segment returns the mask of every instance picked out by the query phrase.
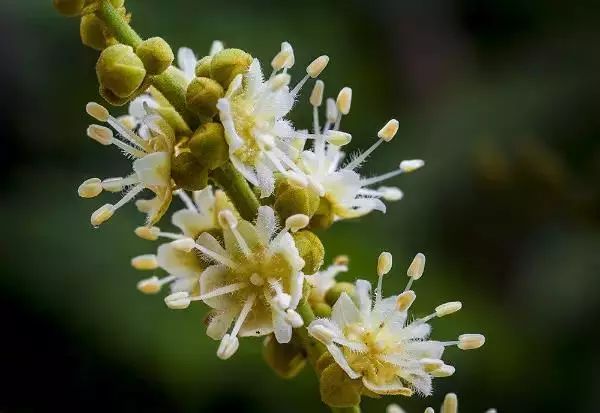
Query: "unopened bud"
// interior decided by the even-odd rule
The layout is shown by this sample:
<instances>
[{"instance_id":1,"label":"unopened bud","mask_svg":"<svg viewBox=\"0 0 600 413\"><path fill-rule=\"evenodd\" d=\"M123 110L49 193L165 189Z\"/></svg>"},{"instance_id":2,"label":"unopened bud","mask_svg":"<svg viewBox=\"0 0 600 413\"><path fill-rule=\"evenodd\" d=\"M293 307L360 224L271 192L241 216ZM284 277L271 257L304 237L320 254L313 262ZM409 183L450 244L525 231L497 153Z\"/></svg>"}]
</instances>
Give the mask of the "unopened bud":
<instances>
[{"instance_id":1,"label":"unopened bud","mask_svg":"<svg viewBox=\"0 0 600 413\"><path fill-rule=\"evenodd\" d=\"M476 349L482 346L485 342L485 337L480 334L461 334L458 339L459 343L457 345L459 349L464 350L469 350Z\"/></svg>"},{"instance_id":2,"label":"unopened bud","mask_svg":"<svg viewBox=\"0 0 600 413\"><path fill-rule=\"evenodd\" d=\"M164 297L164 301L168 308L173 309L185 309L190 306L191 301L188 292L177 292Z\"/></svg>"},{"instance_id":3,"label":"unopened bud","mask_svg":"<svg viewBox=\"0 0 600 413\"><path fill-rule=\"evenodd\" d=\"M141 292L145 294L154 294L158 293L161 289L162 285L159 280L157 276L153 276L146 279L140 280L137 284L137 289Z\"/></svg>"},{"instance_id":4,"label":"unopened bud","mask_svg":"<svg viewBox=\"0 0 600 413\"><path fill-rule=\"evenodd\" d=\"M217 114L218 110L216 106L218 100L224 96L224 89L218 82L212 79L204 77L197 77L192 80L187 89L186 94L186 105L190 110L199 116L207 118L211 118Z\"/></svg>"},{"instance_id":5,"label":"unopened bud","mask_svg":"<svg viewBox=\"0 0 600 413\"><path fill-rule=\"evenodd\" d=\"M406 173L415 171L415 170L419 169L424 166L425 162L424 161L419 159L414 159L416 160L406 160L401 162L399 166L399 169Z\"/></svg>"},{"instance_id":6,"label":"unopened bud","mask_svg":"<svg viewBox=\"0 0 600 413\"><path fill-rule=\"evenodd\" d=\"M210 77L220 83L225 88L227 88L231 82L238 74L242 74L246 72L252 62L252 56L240 49L229 48L221 51L212 56L210 71Z\"/></svg>"},{"instance_id":7,"label":"unopened bud","mask_svg":"<svg viewBox=\"0 0 600 413\"><path fill-rule=\"evenodd\" d=\"M207 166L209 170L213 170L221 166L227 162L229 158L228 147L224 134L224 129L221 123L213 122L208 122L201 125L194 133L188 144L190 151L200 163Z\"/></svg>"},{"instance_id":8,"label":"unopened bud","mask_svg":"<svg viewBox=\"0 0 600 413\"><path fill-rule=\"evenodd\" d=\"M76 16L80 14L83 8L85 1L83 0L53 0L53 4L56 10L60 13L65 16L70 17Z\"/></svg>"},{"instance_id":9,"label":"unopened bud","mask_svg":"<svg viewBox=\"0 0 600 413\"><path fill-rule=\"evenodd\" d=\"M84 181L78 188L78 195L83 198L91 198L95 197L101 193L102 189L101 180L97 178L91 178Z\"/></svg>"},{"instance_id":10,"label":"unopened bud","mask_svg":"<svg viewBox=\"0 0 600 413\"><path fill-rule=\"evenodd\" d=\"M111 218L114 213L114 206L111 204L106 204L99 208L92 214L90 219L91 223L94 227L98 226L106 221Z\"/></svg>"},{"instance_id":11,"label":"unopened bud","mask_svg":"<svg viewBox=\"0 0 600 413\"><path fill-rule=\"evenodd\" d=\"M409 267L407 271L407 276L414 279L414 280L418 280L423 274L425 266L426 259L424 254L418 253L414 258Z\"/></svg>"},{"instance_id":12,"label":"unopened bud","mask_svg":"<svg viewBox=\"0 0 600 413\"><path fill-rule=\"evenodd\" d=\"M396 134L398 130L399 126L399 122L395 119L390 119L386 124L378 133L378 137L388 142L392 140Z\"/></svg>"},{"instance_id":13,"label":"unopened bud","mask_svg":"<svg viewBox=\"0 0 600 413\"><path fill-rule=\"evenodd\" d=\"M96 65L96 71L100 87L113 94L118 98L128 98L135 93L142 84L146 75L146 70L142 61L135 53L132 47L122 44L115 44L103 50Z\"/></svg>"},{"instance_id":14,"label":"unopened bud","mask_svg":"<svg viewBox=\"0 0 600 413\"><path fill-rule=\"evenodd\" d=\"M326 138L327 142L337 146L343 146L351 142L352 138L351 134L339 131L328 131L326 134Z\"/></svg>"},{"instance_id":15,"label":"unopened bud","mask_svg":"<svg viewBox=\"0 0 600 413\"><path fill-rule=\"evenodd\" d=\"M107 36L107 29L103 21L94 14L86 14L81 17L80 26L80 37L83 44L96 50L101 51L110 45L112 40L111 38Z\"/></svg>"},{"instance_id":16,"label":"unopened bud","mask_svg":"<svg viewBox=\"0 0 600 413\"><path fill-rule=\"evenodd\" d=\"M407 290L398 295L397 299L396 300L396 309L401 312L407 311L416 299L416 294L411 290Z\"/></svg>"},{"instance_id":17,"label":"unopened bud","mask_svg":"<svg viewBox=\"0 0 600 413\"><path fill-rule=\"evenodd\" d=\"M446 303L440 305L435 308L435 312L437 317L442 317L453 313L459 311L462 307L462 303L458 301L454 302L450 302Z\"/></svg>"},{"instance_id":18,"label":"unopened bud","mask_svg":"<svg viewBox=\"0 0 600 413\"><path fill-rule=\"evenodd\" d=\"M393 260L392 256L393 255L388 252L382 252L379 257L378 259L377 270L378 276L382 276L388 274L392 267L392 260Z\"/></svg>"},{"instance_id":19,"label":"unopened bud","mask_svg":"<svg viewBox=\"0 0 600 413\"><path fill-rule=\"evenodd\" d=\"M225 360L230 358L236 352L239 347L239 339L236 337L229 334L225 334L220 343L217 351L217 355L220 359Z\"/></svg>"},{"instance_id":20,"label":"unopened bud","mask_svg":"<svg viewBox=\"0 0 600 413\"><path fill-rule=\"evenodd\" d=\"M135 234L139 237L146 240L152 241L157 240L159 236L160 230L159 228L154 226L152 227L144 226L140 226L135 229Z\"/></svg>"},{"instance_id":21,"label":"unopened bud","mask_svg":"<svg viewBox=\"0 0 600 413\"><path fill-rule=\"evenodd\" d=\"M147 72L152 75L157 75L163 73L171 64L174 60L175 57L171 48L165 40L159 37L153 37L143 41L136 49L136 53L143 63Z\"/></svg>"},{"instance_id":22,"label":"unopened bud","mask_svg":"<svg viewBox=\"0 0 600 413\"><path fill-rule=\"evenodd\" d=\"M319 238L312 232L307 230L302 230L292 234L296 247L304 263L302 270L305 274L314 274L319 270L323 262L325 253L323 245Z\"/></svg>"},{"instance_id":23,"label":"unopened bud","mask_svg":"<svg viewBox=\"0 0 600 413\"><path fill-rule=\"evenodd\" d=\"M158 268L158 264L156 255L150 254L145 254L132 258L131 264L135 269L140 270L153 270Z\"/></svg>"},{"instance_id":24,"label":"unopened bud","mask_svg":"<svg viewBox=\"0 0 600 413\"><path fill-rule=\"evenodd\" d=\"M103 145L111 145L113 138L113 134L112 130L106 127L99 125L91 124L87 129L87 135L91 138Z\"/></svg>"},{"instance_id":25,"label":"unopened bud","mask_svg":"<svg viewBox=\"0 0 600 413\"><path fill-rule=\"evenodd\" d=\"M333 307L339 298L343 294L347 294L351 298L355 296L355 285L351 283L347 282L338 282L326 292L325 296L325 300L329 305Z\"/></svg>"},{"instance_id":26,"label":"unopened bud","mask_svg":"<svg viewBox=\"0 0 600 413\"><path fill-rule=\"evenodd\" d=\"M317 107L321 106L323 98L324 90L324 82L320 80L317 80L314 86L309 99L311 105Z\"/></svg>"},{"instance_id":27,"label":"unopened bud","mask_svg":"<svg viewBox=\"0 0 600 413\"><path fill-rule=\"evenodd\" d=\"M180 153L172 159L171 168L171 177L178 187L190 191L200 190L206 187L208 183L208 167L200 163L196 157L190 152L185 151Z\"/></svg>"},{"instance_id":28,"label":"unopened bud","mask_svg":"<svg viewBox=\"0 0 600 413\"><path fill-rule=\"evenodd\" d=\"M352 89L348 87L344 87L339 93L336 101L336 105L338 110L341 114L346 115L349 113L351 107L352 95Z\"/></svg>"},{"instance_id":29,"label":"unopened bud","mask_svg":"<svg viewBox=\"0 0 600 413\"><path fill-rule=\"evenodd\" d=\"M209 78L210 76L210 69L212 58L212 56L203 56L196 64L195 69L195 73L196 77L202 77Z\"/></svg>"}]
</instances>

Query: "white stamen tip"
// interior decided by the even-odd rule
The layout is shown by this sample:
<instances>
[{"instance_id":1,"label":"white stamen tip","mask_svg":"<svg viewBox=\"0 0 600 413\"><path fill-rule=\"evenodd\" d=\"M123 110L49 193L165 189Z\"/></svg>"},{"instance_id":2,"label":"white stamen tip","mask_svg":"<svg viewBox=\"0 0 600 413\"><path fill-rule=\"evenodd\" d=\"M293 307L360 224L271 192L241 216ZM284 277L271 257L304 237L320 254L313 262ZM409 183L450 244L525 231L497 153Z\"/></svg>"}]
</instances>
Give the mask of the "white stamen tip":
<instances>
[{"instance_id":1,"label":"white stamen tip","mask_svg":"<svg viewBox=\"0 0 600 413\"><path fill-rule=\"evenodd\" d=\"M424 412L425 413L435 413L435 410L431 407L427 407Z\"/></svg>"},{"instance_id":2,"label":"white stamen tip","mask_svg":"<svg viewBox=\"0 0 600 413\"><path fill-rule=\"evenodd\" d=\"M112 192L121 192L123 189L123 178L117 177L115 178L108 178L103 180L102 183L102 188L107 191Z\"/></svg>"},{"instance_id":3,"label":"white stamen tip","mask_svg":"<svg viewBox=\"0 0 600 413\"><path fill-rule=\"evenodd\" d=\"M289 42L288 42L283 41L281 45L281 50L284 51L288 52L288 59L285 63L283 67L288 69L292 68L295 63L295 57L294 53L293 48Z\"/></svg>"},{"instance_id":4,"label":"white stamen tip","mask_svg":"<svg viewBox=\"0 0 600 413\"><path fill-rule=\"evenodd\" d=\"M142 226L135 228L135 234L139 237L146 240L152 241L157 240L159 236L160 230L158 227L153 226L153 227Z\"/></svg>"},{"instance_id":5,"label":"white stamen tip","mask_svg":"<svg viewBox=\"0 0 600 413\"><path fill-rule=\"evenodd\" d=\"M470 350L479 348L484 345L485 341L485 337L480 334L461 334L458 339L459 343L457 345L459 349L464 350Z\"/></svg>"},{"instance_id":6,"label":"white stamen tip","mask_svg":"<svg viewBox=\"0 0 600 413\"><path fill-rule=\"evenodd\" d=\"M218 218L219 223L222 228L228 228L233 229L237 227L238 223L237 219L231 210L224 210L219 213Z\"/></svg>"},{"instance_id":7,"label":"white stamen tip","mask_svg":"<svg viewBox=\"0 0 600 413\"><path fill-rule=\"evenodd\" d=\"M440 305L435 308L435 312L437 317L441 317L454 313L458 311L462 308L462 303L458 301L454 301L456 302L448 302Z\"/></svg>"},{"instance_id":8,"label":"white stamen tip","mask_svg":"<svg viewBox=\"0 0 600 413\"><path fill-rule=\"evenodd\" d=\"M106 221L111 218L114 213L114 206L111 204L106 204L101 207L97 209L94 213L92 213L90 221L93 226L98 226Z\"/></svg>"},{"instance_id":9,"label":"white stamen tip","mask_svg":"<svg viewBox=\"0 0 600 413\"><path fill-rule=\"evenodd\" d=\"M379 257L378 260L377 268L377 272L380 277L389 273L392 267L393 257L392 259L392 254L388 252L382 252Z\"/></svg>"},{"instance_id":10,"label":"white stamen tip","mask_svg":"<svg viewBox=\"0 0 600 413\"><path fill-rule=\"evenodd\" d=\"M336 104L337 108L342 115L346 115L350 112L352 97L352 89L348 87L344 87L339 93L337 97Z\"/></svg>"},{"instance_id":11,"label":"white stamen tip","mask_svg":"<svg viewBox=\"0 0 600 413\"><path fill-rule=\"evenodd\" d=\"M91 178L84 181L78 188L78 195L83 198L91 198L95 197L101 193L103 188L102 189L101 180L97 178Z\"/></svg>"},{"instance_id":12,"label":"white stamen tip","mask_svg":"<svg viewBox=\"0 0 600 413\"><path fill-rule=\"evenodd\" d=\"M417 281L423 274L425 266L426 260L425 255L419 252L414 258L409 267L407 271L407 275Z\"/></svg>"},{"instance_id":13,"label":"white stamen tip","mask_svg":"<svg viewBox=\"0 0 600 413\"><path fill-rule=\"evenodd\" d=\"M289 308L286 312L286 321L294 328L298 328L303 326L304 322L302 318L299 313L294 310L290 309Z\"/></svg>"},{"instance_id":14,"label":"white stamen tip","mask_svg":"<svg viewBox=\"0 0 600 413\"><path fill-rule=\"evenodd\" d=\"M239 346L239 340L236 336L232 336L229 334L225 334L220 343L217 351L217 355L220 359L225 360L230 358L238 350Z\"/></svg>"},{"instance_id":15,"label":"white stamen tip","mask_svg":"<svg viewBox=\"0 0 600 413\"><path fill-rule=\"evenodd\" d=\"M425 370L425 371L429 372L437 370L445 365L443 361L439 359L425 358L424 358L420 360L421 364Z\"/></svg>"},{"instance_id":16,"label":"white stamen tip","mask_svg":"<svg viewBox=\"0 0 600 413\"><path fill-rule=\"evenodd\" d=\"M158 268L158 264L156 255L150 254L145 254L132 258L131 264L135 269L140 270L153 270Z\"/></svg>"},{"instance_id":17,"label":"white stamen tip","mask_svg":"<svg viewBox=\"0 0 600 413\"><path fill-rule=\"evenodd\" d=\"M444 413L457 413L458 411L458 400L456 394L452 393L448 393L445 397L442 405L441 410Z\"/></svg>"},{"instance_id":18,"label":"white stamen tip","mask_svg":"<svg viewBox=\"0 0 600 413\"><path fill-rule=\"evenodd\" d=\"M412 160L406 160L401 162L399 166L399 169L406 173L412 172L418 169L419 169L425 165L424 161L420 159L416 159Z\"/></svg>"},{"instance_id":19,"label":"white stamen tip","mask_svg":"<svg viewBox=\"0 0 600 413\"><path fill-rule=\"evenodd\" d=\"M335 337L335 333L330 329L320 324L314 325L311 324L308 328L309 334L321 342L325 345L331 344L334 337Z\"/></svg>"},{"instance_id":20,"label":"white stamen tip","mask_svg":"<svg viewBox=\"0 0 600 413\"><path fill-rule=\"evenodd\" d=\"M212 56L223 50L224 50L224 46L223 42L218 40L214 40L211 45L209 52L209 55Z\"/></svg>"},{"instance_id":21,"label":"white stamen tip","mask_svg":"<svg viewBox=\"0 0 600 413\"><path fill-rule=\"evenodd\" d=\"M326 117L328 122L333 123L337 120L338 112L335 100L332 98L328 98L326 102Z\"/></svg>"},{"instance_id":22,"label":"white stamen tip","mask_svg":"<svg viewBox=\"0 0 600 413\"><path fill-rule=\"evenodd\" d=\"M455 369L452 365L444 365L439 368L435 370L430 372L431 375L435 377L448 377L454 374L455 373Z\"/></svg>"},{"instance_id":23,"label":"white stamen tip","mask_svg":"<svg viewBox=\"0 0 600 413\"><path fill-rule=\"evenodd\" d=\"M161 289L162 285L157 277L154 276L149 278L141 280L137 283L137 289L141 292L145 294L154 294L158 293Z\"/></svg>"},{"instance_id":24,"label":"white stamen tip","mask_svg":"<svg viewBox=\"0 0 600 413\"><path fill-rule=\"evenodd\" d=\"M390 119L378 133L377 136L387 142L391 141L393 139L397 132L399 127L399 122L395 119Z\"/></svg>"},{"instance_id":25,"label":"white stamen tip","mask_svg":"<svg viewBox=\"0 0 600 413\"><path fill-rule=\"evenodd\" d=\"M398 295L397 299L396 300L396 308L397 310L402 312L408 310L415 300L416 296L415 292L411 290L407 290Z\"/></svg>"},{"instance_id":26,"label":"white stamen tip","mask_svg":"<svg viewBox=\"0 0 600 413\"><path fill-rule=\"evenodd\" d=\"M339 131L328 131L326 135L326 140L330 143L337 146L343 146L351 142L352 138L351 134Z\"/></svg>"},{"instance_id":27,"label":"white stamen tip","mask_svg":"<svg viewBox=\"0 0 600 413\"><path fill-rule=\"evenodd\" d=\"M87 129L87 136L95 140L103 145L110 145L113 139L113 135L112 130L106 127L99 125L91 124Z\"/></svg>"},{"instance_id":28,"label":"white stamen tip","mask_svg":"<svg viewBox=\"0 0 600 413\"><path fill-rule=\"evenodd\" d=\"M188 292L177 292L164 297L164 301L168 308L173 309L185 309L190 306L191 301Z\"/></svg>"},{"instance_id":29,"label":"white stamen tip","mask_svg":"<svg viewBox=\"0 0 600 413\"><path fill-rule=\"evenodd\" d=\"M293 233L308 226L310 219L307 215L301 214L296 214L287 218L285 222L287 228L289 228Z\"/></svg>"},{"instance_id":30,"label":"white stamen tip","mask_svg":"<svg viewBox=\"0 0 600 413\"><path fill-rule=\"evenodd\" d=\"M291 80L291 76L289 74L285 73L281 73L269 80L270 89L273 91L276 91L284 87L289 85Z\"/></svg>"},{"instance_id":31,"label":"white stamen tip","mask_svg":"<svg viewBox=\"0 0 600 413\"><path fill-rule=\"evenodd\" d=\"M89 102L86 106L86 112L91 116L101 122L107 122L110 116L109 111L103 106L95 102Z\"/></svg>"},{"instance_id":32,"label":"white stamen tip","mask_svg":"<svg viewBox=\"0 0 600 413\"><path fill-rule=\"evenodd\" d=\"M272 60L271 63L272 68L276 71L280 70L289 65L288 61L293 60L293 53L288 49L279 51Z\"/></svg>"},{"instance_id":33,"label":"white stamen tip","mask_svg":"<svg viewBox=\"0 0 600 413\"><path fill-rule=\"evenodd\" d=\"M308 66L306 70L307 74L312 78L316 78L324 70L327 65L329 61L329 57L326 55L322 55L317 58L312 62Z\"/></svg>"},{"instance_id":34,"label":"white stamen tip","mask_svg":"<svg viewBox=\"0 0 600 413\"><path fill-rule=\"evenodd\" d=\"M395 404L389 404L386 409L386 413L405 413L405 412L399 405Z\"/></svg>"},{"instance_id":35,"label":"white stamen tip","mask_svg":"<svg viewBox=\"0 0 600 413\"><path fill-rule=\"evenodd\" d=\"M395 187L390 187L382 186L377 189L377 191L381 193L383 198L384 199L388 201L398 201L402 199L404 195L404 194L399 188Z\"/></svg>"},{"instance_id":36,"label":"white stamen tip","mask_svg":"<svg viewBox=\"0 0 600 413\"><path fill-rule=\"evenodd\" d=\"M195 246L195 241L191 238L183 238L178 240L172 241L171 245L175 248L181 251L188 252L192 250Z\"/></svg>"},{"instance_id":37,"label":"white stamen tip","mask_svg":"<svg viewBox=\"0 0 600 413\"><path fill-rule=\"evenodd\" d=\"M324 90L324 82L320 80L317 80L314 86L309 99L311 105L315 107L320 107L322 103Z\"/></svg>"}]
</instances>

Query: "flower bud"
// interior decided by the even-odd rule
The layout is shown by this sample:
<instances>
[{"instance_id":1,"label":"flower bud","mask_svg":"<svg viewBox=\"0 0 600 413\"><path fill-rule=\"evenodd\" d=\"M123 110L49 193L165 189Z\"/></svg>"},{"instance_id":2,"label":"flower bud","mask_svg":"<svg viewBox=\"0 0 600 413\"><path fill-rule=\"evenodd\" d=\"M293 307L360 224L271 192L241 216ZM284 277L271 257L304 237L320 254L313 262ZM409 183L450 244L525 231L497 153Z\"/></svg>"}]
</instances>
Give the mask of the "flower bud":
<instances>
[{"instance_id":1,"label":"flower bud","mask_svg":"<svg viewBox=\"0 0 600 413\"><path fill-rule=\"evenodd\" d=\"M325 303L321 302L316 302L318 303L311 303L311 306L316 317L323 318L329 318L331 315L332 310L331 306Z\"/></svg>"},{"instance_id":2,"label":"flower bud","mask_svg":"<svg viewBox=\"0 0 600 413\"><path fill-rule=\"evenodd\" d=\"M53 0L53 4L56 10L61 14L65 16L70 17L76 16L80 14L83 8L84 4L84 0Z\"/></svg>"},{"instance_id":3,"label":"flower bud","mask_svg":"<svg viewBox=\"0 0 600 413\"><path fill-rule=\"evenodd\" d=\"M325 297L325 301L332 307L338 300L342 293L346 293L352 300L355 296L355 285L351 283L347 282L338 282L327 291Z\"/></svg>"},{"instance_id":4,"label":"flower bud","mask_svg":"<svg viewBox=\"0 0 600 413\"><path fill-rule=\"evenodd\" d=\"M313 274L317 272L323 263L324 257L324 248L319 238L313 233L307 230L302 230L292 234L297 248L302 259L304 260L305 264L302 270L306 274Z\"/></svg>"},{"instance_id":5,"label":"flower bud","mask_svg":"<svg viewBox=\"0 0 600 413\"><path fill-rule=\"evenodd\" d=\"M172 50L168 43L163 39L159 37L152 37L142 42L136 49L136 53L143 63L148 74L155 75L161 74L163 72L170 66L174 59L174 55Z\"/></svg>"},{"instance_id":6,"label":"flower bud","mask_svg":"<svg viewBox=\"0 0 600 413\"><path fill-rule=\"evenodd\" d=\"M361 400L362 383L358 380L352 380L335 362L324 369L320 376L320 392L322 401L328 405L334 407L345 408L359 405Z\"/></svg>"},{"instance_id":7,"label":"flower bud","mask_svg":"<svg viewBox=\"0 0 600 413\"><path fill-rule=\"evenodd\" d=\"M210 76L210 69L212 60L212 56L205 56L198 60L198 61L195 68L195 73L196 77L205 77L209 78Z\"/></svg>"},{"instance_id":8,"label":"flower bud","mask_svg":"<svg viewBox=\"0 0 600 413\"><path fill-rule=\"evenodd\" d=\"M263 350L263 356L268 365L273 369L276 374L285 379L291 379L301 372L306 364L306 357L302 348L293 342L282 344L277 342L272 335L268 335L264 341Z\"/></svg>"},{"instance_id":9,"label":"flower bud","mask_svg":"<svg viewBox=\"0 0 600 413\"><path fill-rule=\"evenodd\" d=\"M252 56L242 50L233 48L228 48L216 53L212 58L210 68L210 77L220 83L225 88L227 88L233 79L239 74L245 73L248 69L252 61Z\"/></svg>"},{"instance_id":10,"label":"flower bud","mask_svg":"<svg viewBox=\"0 0 600 413\"><path fill-rule=\"evenodd\" d=\"M182 152L173 159L171 166L171 175L177 186L186 190L191 191L203 189L207 185L208 175L208 168L197 161L194 155L190 152Z\"/></svg>"},{"instance_id":11,"label":"flower bud","mask_svg":"<svg viewBox=\"0 0 600 413\"><path fill-rule=\"evenodd\" d=\"M281 179L277 184L274 207L282 220L286 219L290 216L297 214L303 214L312 217L319 206L320 199L317 193L310 188L302 186L296 183L289 182L289 180Z\"/></svg>"},{"instance_id":12,"label":"flower bud","mask_svg":"<svg viewBox=\"0 0 600 413\"><path fill-rule=\"evenodd\" d=\"M96 71L99 82L102 89L118 98L124 99L132 96L143 83L146 73L143 62L134 52L132 47L121 44L115 44L103 50L96 65Z\"/></svg>"},{"instance_id":13,"label":"flower bud","mask_svg":"<svg viewBox=\"0 0 600 413\"><path fill-rule=\"evenodd\" d=\"M188 144L189 149L199 163L206 166L209 170L213 170L223 165L229 159L228 146L224 136L224 129L221 123L212 122L202 124L194 133Z\"/></svg>"},{"instance_id":14,"label":"flower bud","mask_svg":"<svg viewBox=\"0 0 600 413\"><path fill-rule=\"evenodd\" d=\"M108 47L113 40L108 34L104 22L95 15L93 14L87 14L82 17L80 23L80 36L83 44L91 48L98 50L102 50Z\"/></svg>"},{"instance_id":15,"label":"flower bud","mask_svg":"<svg viewBox=\"0 0 600 413\"><path fill-rule=\"evenodd\" d=\"M318 207L311 219L311 227L316 228L321 228L325 229L330 227L334 221L335 215L331 203L325 198L320 198L319 202Z\"/></svg>"},{"instance_id":16,"label":"flower bud","mask_svg":"<svg viewBox=\"0 0 600 413\"><path fill-rule=\"evenodd\" d=\"M188 108L194 113L201 117L210 118L217 114L218 111L216 105L218 100L224 96L224 89L217 81L204 77L197 77L199 78L194 78L187 88L186 97L186 103Z\"/></svg>"}]
</instances>

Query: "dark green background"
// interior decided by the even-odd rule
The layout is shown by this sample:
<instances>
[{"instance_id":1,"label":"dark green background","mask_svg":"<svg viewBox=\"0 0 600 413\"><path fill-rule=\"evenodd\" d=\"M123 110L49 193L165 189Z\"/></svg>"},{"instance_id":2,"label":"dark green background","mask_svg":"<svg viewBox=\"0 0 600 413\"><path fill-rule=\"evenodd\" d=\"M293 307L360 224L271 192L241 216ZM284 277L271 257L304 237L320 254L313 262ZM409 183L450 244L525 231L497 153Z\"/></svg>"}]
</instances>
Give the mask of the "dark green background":
<instances>
[{"instance_id":1,"label":"dark green background","mask_svg":"<svg viewBox=\"0 0 600 413\"><path fill-rule=\"evenodd\" d=\"M454 377L435 381L435 394L430 400L391 398L364 401L365 413L383 412L387 402L398 402L417 413L429 404L437 406L446 391L458 392L463 412L481 412L494 405L502 412L596 411L600 401L598 334L600 249L599 40L598 2L528 1L255 1L127 0L135 28L143 35L161 35L175 47L186 45L203 55L214 38L247 50L267 63L285 39L294 45L297 64L292 73L299 77L309 60L325 52L332 58L324 77L329 96L348 84L354 91L352 111L342 124L354 137L351 148L367 148L380 126L392 116L401 120L397 138L374 155L364 169L366 175L391 170L403 159L425 158L426 169L394 181L407 193L405 199L390 206L387 215L374 213L360 220L341 223L322 235L329 259L342 252L351 256L351 277L374 279L375 258L382 249L394 253L395 270L384 286L389 294L405 284L404 269L419 250L428 256L426 275L417 283L416 315L424 315L437 303L460 298L464 311L434 323L434 338L452 338L463 332L483 332L488 340L483 350L466 353L449 348L445 358L458 369ZM151 251L155 246L134 236L132 230L143 218L130 205L96 231L89 226L89 213L115 197L81 201L75 190L84 177L123 175L131 166L117 151L98 146L85 137L85 102L98 99L94 68L97 53L80 45L77 20L58 17L48 0L4 1L0 17L0 137L0 217L0 326L1 372L0 411L17 411L276 412L326 411L319 403L315 377L308 369L290 383L277 378L261 360L260 340L243 340L239 353L226 363L215 357L216 344L205 335L201 305L184 312L167 311L160 298L143 296L134 289L140 275L128 265L131 256ZM306 91L292 117L298 126L309 126L310 110Z\"/></svg>"}]
</instances>

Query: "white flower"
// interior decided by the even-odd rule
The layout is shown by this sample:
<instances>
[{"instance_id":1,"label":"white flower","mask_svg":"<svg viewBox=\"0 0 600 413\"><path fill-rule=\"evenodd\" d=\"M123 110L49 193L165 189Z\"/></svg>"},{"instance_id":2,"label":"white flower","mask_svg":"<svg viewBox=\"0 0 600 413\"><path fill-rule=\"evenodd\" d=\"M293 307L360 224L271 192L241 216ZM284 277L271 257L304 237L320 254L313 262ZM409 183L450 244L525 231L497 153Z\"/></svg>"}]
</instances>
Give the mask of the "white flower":
<instances>
[{"instance_id":1,"label":"white flower","mask_svg":"<svg viewBox=\"0 0 600 413\"><path fill-rule=\"evenodd\" d=\"M339 273L348 271L348 258L345 256L337 256L333 263L325 269L312 275L307 275L306 278L312 288L311 290L310 299L316 302L323 302L325 298L325 295L329 289L335 285L335 278Z\"/></svg>"},{"instance_id":2,"label":"white flower","mask_svg":"<svg viewBox=\"0 0 600 413\"><path fill-rule=\"evenodd\" d=\"M198 280L201 273L207 266L207 262L202 260L194 251L186 251L179 248L177 243L173 241L159 245L156 256L151 253L132 258L132 265L138 270L153 270L160 268L167 272L167 276L160 278L154 276L141 280L137 285L139 290L148 294L154 294L160 291L163 285L170 284L172 292L187 292L191 294L198 291ZM220 191L213 192L212 187L208 186L202 190L193 192L193 200L182 190L175 191L187 207L177 211L172 216L172 223L180 229L180 233L163 232L157 227L139 226L135 231L136 235L146 240L155 240L162 238L173 240L178 240L189 237L196 238L203 232L219 229L217 218L219 207L229 206L224 193Z\"/></svg>"},{"instance_id":3,"label":"white flower","mask_svg":"<svg viewBox=\"0 0 600 413\"><path fill-rule=\"evenodd\" d=\"M104 190L112 192L120 192L126 189L124 196L115 204L106 204L94 212L91 217L92 225L97 226L109 219L117 209L133 199L145 189L151 190L156 196L151 200L144 201L139 204L141 210L147 214L147 223L152 224L158 221L170 204L172 196L171 167L171 158L174 148L175 137L172 128L157 115L144 117L144 123L148 129L147 137L142 137L124 125L117 119L110 115L107 109L96 103L87 103L86 109L89 115L102 122L108 123L119 134L119 138L115 137L111 129L100 125L93 124L88 127L87 132L89 137L104 145L115 145L128 157L133 159L133 173L123 178L111 178L103 180L92 178L85 181L81 184L78 190L79 195L85 198L90 198L98 195Z\"/></svg>"},{"instance_id":4,"label":"white flower","mask_svg":"<svg viewBox=\"0 0 600 413\"><path fill-rule=\"evenodd\" d=\"M398 121L392 118L378 133L378 140L364 152L353 157L351 161L342 165L345 153L339 148L351 140L351 135L339 131L342 116L349 113L351 102L351 88L343 88L336 101L328 98L326 122L321 129L319 119L319 108L322 103L324 84L318 80L311 95L310 101L313 107L313 134L306 137L314 139L314 144L311 150L302 151L300 163L308 184L315 188L319 195L330 203L335 219L355 218L366 214L374 210L386 211L385 205L381 200L395 201L401 199L404 194L397 188L384 186L374 189L370 186L401 174L415 170L424 165L422 160L403 161L397 170L373 177L367 178L360 175L358 169L372 152L384 142L391 142L398 129Z\"/></svg>"},{"instance_id":5,"label":"white flower","mask_svg":"<svg viewBox=\"0 0 600 413\"><path fill-rule=\"evenodd\" d=\"M378 267L379 282L372 301L370 292L371 284L364 280L358 280L356 284L357 306L347 294L343 293L333 307L331 319L319 319L312 322L308 329L310 334L325 345L337 364L353 379L360 378L367 389L378 394L395 394L409 396L416 392L426 395L430 395L432 388L432 377L448 376L454 372L454 368L445 364L441 359L445 346L456 345L463 350L480 347L484 342L484 336L477 334L462 334L457 341L445 342L428 340L431 331L430 320L436 317L442 317L457 311L461 308L460 302L445 303L437 307L433 313L425 317L409 321L407 311L416 297L415 293L409 289L413 281L421 277L424 267L425 259L422 254L418 254L409 268L410 280L404 292L384 299L382 295L382 277L391 269L391 254L385 253L380 256Z\"/></svg>"},{"instance_id":6,"label":"white flower","mask_svg":"<svg viewBox=\"0 0 600 413\"><path fill-rule=\"evenodd\" d=\"M239 344L237 336L262 336L274 332L277 342L286 343L290 341L293 327L302 326L302 320L296 310L301 298L304 276L301 270L304 265L290 233L305 227L309 219L304 215L296 215L287 219L284 228L278 230L273 208L261 206L255 224L237 219L231 210L224 210L219 213L219 222L223 232L223 245L208 233L202 233L195 241L189 237L174 242L180 250L197 252L205 259L215 263L204 270L199 278L200 288L198 295L173 294L164 300L170 308L185 308L193 301L203 301L213 309L207 332L210 337L221 341L217 354L221 358L228 358L235 353Z\"/></svg>"},{"instance_id":7,"label":"white flower","mask_svg":"<svg viewBox=\"0 0 600 413\"><path fill-rule=\"evenodd\" d=\"M456 394L452 393L448 393L445 397L443 402L440 408L440 413L458 413L458 400ZM396 404L389 404L386 409L386 413L405 413L405 410ZM435 409L429 407L425 409L424 413L435 413ZM492 408L493 409L489 409L484 413L497 413L497 410Z\"/></svg>"},{"instance_id":8,"label":"white flower","mask_svg":"<svg viewBox=\"0 0 600 413\"><path fill-rule=\"evenodd\" d=\"M225 130L225 136L229 146L230 158L233 164L248 181L261 189L261 198L271 195L274 189L274 172L286 173L290 171L301 173L295 163L299 151L293 146L293 140L297 135L286 117L293 107L296 96L308 78L316 78L327 65L328 60L327 56L321 56L308 66L306 75L291 91L289 85L291 79L287 72L294 62L293 50L289 44L284 41L281 50L272 61L273 72L268 80L264 80L259 61L254 58L247 73L236 76L227 89L225 97L219 99L217 106L220 118Z\"/></svg>"}]
</instances>

